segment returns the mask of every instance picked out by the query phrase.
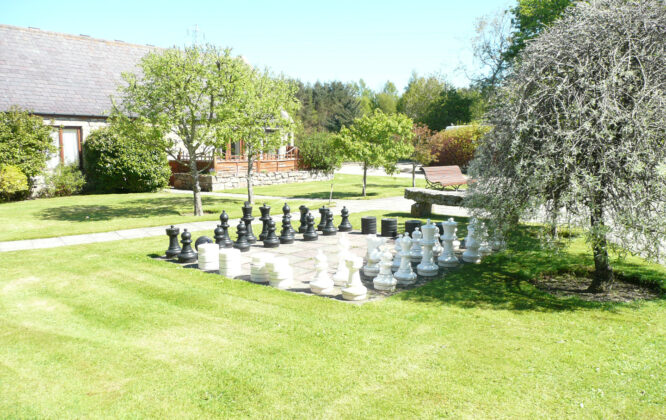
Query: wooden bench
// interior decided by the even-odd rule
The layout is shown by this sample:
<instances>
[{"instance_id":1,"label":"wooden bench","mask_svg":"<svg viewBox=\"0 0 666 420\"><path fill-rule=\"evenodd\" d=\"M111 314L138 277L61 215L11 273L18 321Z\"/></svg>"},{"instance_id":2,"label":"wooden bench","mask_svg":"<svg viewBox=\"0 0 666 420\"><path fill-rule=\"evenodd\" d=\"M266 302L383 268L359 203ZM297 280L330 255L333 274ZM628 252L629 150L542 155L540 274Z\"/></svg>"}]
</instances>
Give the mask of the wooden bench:
<instances>
[{"instance_id":1,"label":"wooden bench","mask_svg":"<svg viewBox=\"0 0 666 420\"><path fill-rule=\"evenodd\" d=\"M426 182L427 188L438 189L442 189L448 186L453 186L457 191L460 185L465 185L468 181L466 177L463 175L459 166L439 166L437 167L422 167Z\"/></svg>"},{"instance_id":2,"label":"wooden bench","mask_svg":"<svg viewBox=\"0 0 666 420\"><path fill-rule=\"evenodd\" d=\"M442 191L420 188L406 188L405 190L404 197L416 201L411 207L411 215L417 217L425 217L431 214L433 204L448 206L461 206L466 193L466 191Z\"/></svg>"}]
</instances>

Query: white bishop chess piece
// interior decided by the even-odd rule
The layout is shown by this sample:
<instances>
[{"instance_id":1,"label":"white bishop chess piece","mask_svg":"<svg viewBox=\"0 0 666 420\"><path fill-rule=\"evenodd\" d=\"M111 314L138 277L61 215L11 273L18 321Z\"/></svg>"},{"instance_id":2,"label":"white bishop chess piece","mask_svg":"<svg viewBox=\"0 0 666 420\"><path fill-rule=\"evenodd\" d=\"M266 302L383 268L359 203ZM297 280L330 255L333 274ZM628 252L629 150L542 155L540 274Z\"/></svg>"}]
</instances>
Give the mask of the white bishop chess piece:
<instances>
[{"instance_id":1,"label":"white bishop chess piece","mask_svg":"<svg viewBox=\"0 0 666 420\"><path fill-rule=\"evenodd\" d=\"M392 265L392 256L389 250L385 250L381 255L381 259L379 264L380 268L379 274L374 278L373 283L375 289L383 291L394 291L397 283L397 281L393 276L391 269Z\"/></svg>"},{"instance_id":2,"label":"white bishop chess piece","mask_svg":"<svg viewBox=\"0 0 666 420\"><path fill-rule=\"evenodd\" d=\"M372 235L367 235L366 241L367 241L366 265L363 268L363 273L366 277L373 278L378 275L379 271L379 263L381 252L378 248L386 242L386 238L370 234Z\"/></svg>"},{"instance_id":3,"label":"white bishop chess piece","mask_svg":"<svg viewBox=\"0 0 666 420\"><path fill-rule=\"evenodd\" d=\"M409 236L405 235L401 241L402 253L401 264L398 270L395 274L395 276L398 285L410 285L415 283L417 278L417 274L413 272L409 255L410 249L412 245L412 240Z\"/></svg>"},{"instance_id":4,"label":"white bishop chess piece","mask_svg":"<svg viewBox=\"0 0 666 420\"><path fill-rule=\"evenodd\" d=\"M328 268L327 259L321 250L319 250L316 259L317 261L315 278L309 283L312 292L319 295L326 295L331 294L334 290L334 283L328 273Z\"/></svg>"},{"instance_id":5,"label":"white bishop chess piece","mask_svg":"<svg viewBox=\"0 0 666 420\"><path fill-rule=\"evenodd\" d=\"M422 233L418 227L412 232L411 241L411 247L409 251L409 255L411 262L415 263L419 263L422 259L422 249L421 245Z\"/></svg>"},{"instance_id":6,"label":"white bishop chess piece","mask_svg":"<svg viewBox=\"0 0 666 420\"><path fill-rule=\"evenodd\" d=\"M443 247L443 251L438 258L437 262L440 267L451 268L455 267L460 263L454 253L453 243L455 239L455 235L457 224L453 218L449 218L446 222L442 223L443 229L443 233L441 237Z\"/></svg>"},{"instance_id":7,"label":"white bishop chess piece","mask_svg":"<svg viewBox=\"0 0 666 420\"><path fill-rule=\"evenodd\" d=\"M395 254L393 260L391 270L392 268L392 272L397 272L400 266L402 257L402 250L401 243L403 236L402 234L396 238L395 243L395 249L394 247Z\"/></svg>"},{"instance_id":8,"label":"white bishop chess piece","mask_svg":"<svg viewBox=\"0 0 666 420\"><path fill-rule=\"evenodd\" d=\"M432 224L430 220L428 220L426 225L422 227L423 236L421 242L423 250L422 251L422 260L417 266L417 274L426 277L432 277L438 275L438 266L434 263L432 250L435 243L435 236L438 229L437 225Z\"/></svg>"},{"instance_id":9,"label":"white bishop chess piece","mask_svg":"<svg viewBox=\"0 0 666 420\"><path fill-rule=\"evenodd\" d=\"M338 247L338 263L336 272L333 277L333 281L335 286L345 286L347 282L349 277L349 273L345 261L346 256L350 251L350 244L349 239L346 232L339 232L338 235L337 245Z\"/></svg>"},{"instance_id":10,"label":"white bishop chess piece","mask_svg":"<svg viewBox=\"0 0 666 420\"><path fill-rule=\"evenodd\" d=\"M479 240L476 231L477 223L476 219L472 218L468 225L468 234L465 239L466 249L462 256L464 262L477 264L481 262L481 256L478 251L480 246Z\"/></svg>"},{"instance_id":11,"label":"white bishop chess piece","mask_svg":"<svg viewBox=\"0 0 666 420\"><path fill-rule=\"evenodd\" d=\"M363 265L363 259L354 255L349 254L346 259L346 262L349 273L349 278L346 287L341 289L343 299L353 301L364 300L367 296L367 288L362 284L359 271Z\"/></svg>"}]
</instances>

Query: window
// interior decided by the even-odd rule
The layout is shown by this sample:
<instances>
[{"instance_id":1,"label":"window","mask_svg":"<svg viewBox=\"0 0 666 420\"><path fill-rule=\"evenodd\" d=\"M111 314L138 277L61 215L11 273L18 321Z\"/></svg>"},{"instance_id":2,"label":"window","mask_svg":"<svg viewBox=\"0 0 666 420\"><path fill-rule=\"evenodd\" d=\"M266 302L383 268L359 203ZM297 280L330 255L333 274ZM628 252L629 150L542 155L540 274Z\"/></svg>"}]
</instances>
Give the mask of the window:
<instances>
[{"instance_id":1,"label":"window","mask_svg":"<svg viewBox=\"0 0 666 420\"><path fill-rule=\"evenodd\" d=\"M81 128L75 127L59 127L56 131L52 133L52 137L57 150L56 154L48 161L48 168L55 168L59 163L68 164L75 164L81 168Z\"/></svg>"}]
</instances>

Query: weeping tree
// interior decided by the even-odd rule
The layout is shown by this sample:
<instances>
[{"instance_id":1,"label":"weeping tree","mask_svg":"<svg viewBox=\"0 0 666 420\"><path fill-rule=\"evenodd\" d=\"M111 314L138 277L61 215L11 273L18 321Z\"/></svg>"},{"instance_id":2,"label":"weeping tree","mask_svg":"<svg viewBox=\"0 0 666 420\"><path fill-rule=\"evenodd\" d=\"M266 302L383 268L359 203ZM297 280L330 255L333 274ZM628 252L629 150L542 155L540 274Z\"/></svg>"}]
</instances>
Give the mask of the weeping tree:
<instances>
[{"instance_id":1,"label":"weeping tree","mask_svg":"<svg viewBox=\"0 0 666 420\"><path fill-rule=\"evenodd\" d=\"M527 45L511 75L507 79L487 117L493 129L484 139L470 168L470 174L477 181L471 186L467 204L475 215L487 218L494 225L504 230L513 229L521 218L539 216L554 222L559 214L566 214L586 227L595 269L590 291L595 292L611 289L614 277L609 254L610 241L619 242L625 249L658 259L666 233L666 73L666 10L660 0L593 0L579 3L565 12L564 16Z\"/></svg>"}]
</instances>

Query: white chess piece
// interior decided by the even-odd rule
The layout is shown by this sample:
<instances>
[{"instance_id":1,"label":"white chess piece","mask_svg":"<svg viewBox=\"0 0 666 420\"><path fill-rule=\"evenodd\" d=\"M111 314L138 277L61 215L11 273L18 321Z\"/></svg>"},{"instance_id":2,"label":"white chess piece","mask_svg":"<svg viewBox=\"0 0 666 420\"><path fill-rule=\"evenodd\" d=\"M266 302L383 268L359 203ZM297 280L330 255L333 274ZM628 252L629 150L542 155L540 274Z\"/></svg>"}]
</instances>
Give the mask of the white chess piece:
<instances>
[{"instance_id":1,"label":"white chess piece","mask_svg":"<svg viewBox=\"0 0 666 420\"><path fill-rule=\"evenodd\" d=\"M386 238L375 235L367 235L366 241L367 241L366 265L363 268L363 274L369 278L373 278L378 275L379 271L379 262L381 254L379 247L385 243Z\"/></svg>"},{"instance_id":2,"label":"white chess piece","mask_svg":"<svg viewBox=\"0 0 666 420\"><path fill-rule=\"evenodd\" d=\"M349 278L346 287L341 289L343 299L353 301L364 300L367 296L367 288L362 284L359 271L363 265L363 258L349 254L346 259L346 262L349 273Z\"/></svg>"},{"instance_id":3,"label":"white chess piece","mask_svg":"<svg viewBox=\"0 0 666 420\"><path fill-rule=\"evenodd\" d=\"M411 236L412 241L411 248L409 252L409 255L411 262L418 263L422 260L422 249L421 245L422 233L418 227L412 232L412 238Z\"/></svg>"},{"instance_id":4,"label":"white chess piece","mask_svg":"<svg viewBox=\"0 0 666 420\"><path fill-rule=\"evenodd\" d=\"M409 253L412 245L412 240L409 236L405 235L402 239L401 243L402 251L403 256L401 260L401 264L398 270L395 274L395 276L398 285L410 285L416 282L417 276L412 270L411 261L409 257Z\"/></svg>"},{"instance_id":5,"label":"white chess piece","mask_svg":"<svg viewBox=\"0 0 666 420\"><path fill-rule=\"evenodd\" d=\"M328 273L328 268L327 259L321 250L319 250L316 259L317 261L315 278L309 283L312 292L319 295L330 294L334 291L334 284Z\"/></svg>"},{"instance_id":6,"label":"white chess piece","mask_svg":"<svg viewBox=\"0 0 666 420\"><path fill-rule=\"evenodd\" d=\"M287 259L283 257L278 257L266 262L266 269L269 274L269 284L273 287L284 290L293 286L293 271Z\"/></svg>"},{"instance_id":7,"label":"white chess piece","mask_svg":"<svg viewBox=\"0 0 666 420\"><path fill-rule=\"evenodd\" d=\"M481 257L485 257L491 254L492 250L490 246L488 233L486 228L485 223L481 223L480 231L478 236L480 240L480 246L478 251Z\"/></svg>"},{"instance_id":8,"label":"white chess piece","mask_svg":"<svg viewBox=\"0 0 666 420\"><path fill-rule=\"evenodd\" d=\"M395 272L399 269L401 261L402 255L402 250L401 243L403 236L402 234L396 238L395 243L395 256L394 256L391 269L392 269L392 272Z\"/></svg>"},{"instance_id":9,"label":"white chess piece","mask_svg":"<svg viewBox=\"0 0 666 420\"><path fill-rule=\"evenodd\" d=\"M349 253L350 245L349 239L346 232L339 232L338 235L337 246L338 244L338 263L336 272L333 277L333 281L335 286L343 286L347 283L349 276L348 270L345 261L347 254Z\"/></svg>"},{"instance_id":10,"label":"white chess piece","mask_svg":"<svg viewBox=\"0 0 666 420\"><path fill-rule=\"evenodd\" d=\"M217 271L220 269L219 246L214 243L203 243L198 248L198 269L205 271Z\"/></svg>"},{"instance_id":11,"label":"white chess piece","mask_svg":"<svg viewBox=\"0 0 666 420\"><path fill-rule=\"evenodd\" d=\"M269 283L269 276L268 272L266 268L266 262L273 258L273 254L260 252L253 255L252 254L251 263L250 281L257 283Z\"/></svg>"},{"instance_id":12,"label":"white chess piece","mask_svg":"<svg viewBox=\"0 0 666 420\"><path fill-rule=\"evenodd\" d=\"M452 218L448 218L450 219L442 224L443 228L443 233L441 237L442 240L443 250L437 260L438 265L441 267L451 268L457 266L459 262L454 253L453 244L455 237L455 233L457 224Z\"/></svg>"},{"instance_id":13,"label":"white chess piece","mask_svg":"<svg viewBox=\"0 0 666 420\"><path fill-rule=\"evenodd\" d=\"M453 234L453 238L452 245L454 252L458 252L461 251L460 244L461 246L461 243L457 236L457 224L456 222L456 227L454 230ZM453 221L453 217L448 220Z\"/></svg>"},{"instance_id":14,"label":"white chess piece","mask_svg":"<svg viewBox=\"0 0 666 420\"><path fill-rule=\"evenodd\" d=\"M219 256L220 274L230 278L233 278L241 275L241 267L240 263L241 259L241 252L239 249L231 248L220 248L219 251Z\"/></svg>"},{"instance_id":15,"label":"white chess piece","mask_svg":"<svg viewBox=\"0 0 666 420\"><path fill-rule=\"evenodd\" d=\"M381 255L381 259L379 265L380 267L379 274L374 278L373 283L375 289L385 291L394 291L397 283L397 281L393 276L391 269L392 263L392 256L389 250L385 250Z\"/></svg>"},{"instance_id":16,"label":"white chess piece","mask_svg":"<svg viewBox=\"0 0 666 420\"><path fill-rule=\"evenodd\" d=\"M434 238L435 243L432 250L434 260L436 261L443 251L443 248L440 242L440 238L438 234L438 232L436 232Z\"/></svg>"},{"instance_id":17,"label":"white chess piece","mask_svg":"<svg viewBox=\"0 0 666 420\"><path fill-rule=\"evenodd\" d=\"M476 227L477 223L476 219L472 218L468 225L468 234L465 240L466 245L466 249L462 256L464 262L477 264L481 262L481 256L478 251L480 244L478 239L476 235Z\"/></svg>"},{"instance_id":18,"label":"white chess piece","mask_svg":"<svg viewBox=\"0 0 666 420\"><path fill-rule=\"evenodd\" d=\"M435 243L435 238L436 232L439 228L428 220L426 225L422 226L423 237L421 241L422 249L422 260L417 266L417 274L426 277L437 276L439 267L434 263L432 250Z\"/></svg>"}]
</instances>

